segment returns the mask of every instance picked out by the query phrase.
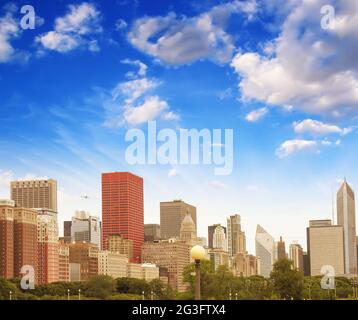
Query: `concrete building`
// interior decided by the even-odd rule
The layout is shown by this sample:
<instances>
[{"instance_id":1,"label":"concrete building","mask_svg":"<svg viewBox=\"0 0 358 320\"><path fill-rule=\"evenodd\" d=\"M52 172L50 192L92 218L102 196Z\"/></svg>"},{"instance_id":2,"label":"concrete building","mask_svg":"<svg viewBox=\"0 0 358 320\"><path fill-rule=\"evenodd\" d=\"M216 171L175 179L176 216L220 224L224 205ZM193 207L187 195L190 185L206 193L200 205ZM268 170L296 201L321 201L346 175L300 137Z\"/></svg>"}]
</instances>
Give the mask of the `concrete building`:
<instances>
[{"instance_id":1,"label":"concrete building","mask_svg":"<svg viewBox=\"0 0 358 320\"><path fill-rule=\"evenodd\" d=\"M119 253L125 255L129 260L130 261L132 260L133 252L133 241L128 239L125 239L119 235L111 235L107 237L106 250L110 251L111 252Z\"/></svg>"},{"instance_id":2,"label":"concrete building","mask_svg":"<svg viewBox=\"0 0 358 320\"><path fill-rule=\"evenodd\" d=\"M334 268L336 277L345 273L344 264L344 234L343 227L341 226L332 225L331 220L311 220L307 229L307 244L310 266L310 275L313 276L321 275L321 268L326 265L332 266Z\"/></svg>"},{"instance_id":3,"label":"concrete building","mask_svg":"<svg viewBox=\"0 0 358 320\"><path fill-rule=\"evenodd\" d=\"M57 212L57 181L52 179L48 179L46 180L38 180L16 181L11 181L11 199L15 202L16 206L26 208L39 208L48 209Z\"/></svg>"},{"instance_id":4,"label":"concrete building","mask_svg":"<svg viewBox=\"0 0 358 320\"><path fill-rule=\"evenodd\" d=\"M63 228L64 226L64 238L63 236L65 243L70 243L72 242L71 229L72 225L72 221L64 221Z\"/></svg>"},{"instance_id":5,"label":"concrete building","mask_svg":"<svg viewBox=\"0 0 358 320\"><path fill-rule=\"evenodd\" d=\"M127 266L127 277L129 278L142 279L142 275L143 276L141 264L135 263L128 263Z\"/></svg>"},{"instance_id":6,"label":"concrete building","mask_svg":"<svg viewBox=\"0 0 358 320\"><path fill-rule=\"evenodd\" d=\"M241 219L240 215L236 214L231 216L227 218L227 233L228 247L228 251L230 256L233 256L238 253L246 253L246 239L244 231L241 230Z\"/></svg>"},{"instance_id":7,"label":"concrete building","mask_svg":"<svg viewBox=\"0 0 358 320\"><path fill-rule=\"evenodd\" d=\"M215 249L220 249L226 252L227 252L227 241L226 234L224 226L223 228L220 224L215 227L212 238L212 248Z\"/></svg>"},{"instance_id":8,"label":"concrete building","mask_svg":"<svg viewBox=\"0 0 358 320\"><path fill-rule=\"evenodd\" d=\"M258 274L268 278L273 268L275 253L275 242L273 237L261 226L257 225L256 235L255 238L256 256L259 260L258 268L259 272Z\"/></svg>"},{"instance_id":9,"label":"concrete building","mask_svg":"<svg viewBox=\"0 0 358 320\"><path fill-rule=\"evenodd\" d=\"M278 260L287 259L287 257L285 243L280 235L280 240L275 243L275 261Z\"/></svg>"},{"instance_id":10,"label":"concrete building","mask_svg":"<svg viewBox=\"0 0 358 320\"><path fill-rule=\"evenodd\" d=\"M14 277L14 212L15 202L10 200L0 200L0 278L10 279Z\"/></svg>"},{"instance_id":11,"label":"concrete building","mask_svg":"<svg viewBox=\"0 0 358 320\"><path fill-rule=\"evenodd\" d=\"M38 259L37 278L38 284L46 284L59 281L59 240L58 233L57 212L46 209L37 209L38 214L37 217L37 233Z\"/></svg>"},{"instance_id":12,"label":"concrete building","mask_svg":"<svg viewBox=\"0 0 358 320\"><path fill-rule=\"evenodd\" d=\"M253 276L258 274L258 270L257 266L258 262L255 256L243 253L238 253L233 257L232 268L233 271L236 276L244 277L248 277Z\"/></svg>"},{"instance_id":13,"label":"concrete building","mask_svg":"<svg viewBox=\"0 0 358 320\"><path fill-rule=\"evenodd\" d=\"M81 265L78 263L69 263L70 275L70 282L77 282L81 281Z\"/></svg>"},{"instance_id":14,"label":"concrete building","mask_svg":"<svg viewBox=\"0 0 358 320\"><path fill-rule=\"evenodd\" d=\"M220 248L212 248L214 249L209 249L208 252L209 259L213 262L215 270L217 270L219 266L223 266L224 265L228 267L230 267L230 257L227 251L224 250Z\"/></svg>"},{"instance_id":15,"label":"concrete building","mask_svg":"<svg viewBox=\"0 0 358 320\"><path fill-rule=\"evenodd\" d=\"M337 194L337 225L342 226L344 233L344 262L345 274L357 275L357 269L356 230L355 207L355 196L354 192L347 182L346 179L339 190Z\"/></svg>"},{"instance_id":16,"label":"concrete building","mask_svg":"<svg viewBox=\"0 0 358 320\"><path fill-rule=\"evenodd\" d=\"M69 256L70 264L75 263L80 264L80 277L81 281L85 281L90 279L92 277L98 275L98 254L99 250L97 245L84 242L73 243L69 244Z\"/></svg>"},{"instance_id":17,"label":"concrete building","mask_svg":"<svg viewBox=\"0 0 358 320\"><path fill-rule=\"evenodd\" d=\"M145 263L151 263L163 268L167 269L168 282L171 287L175 290L182 292L186 291L187 285L183 279L183 273L185 266L190 265L189 245L182 241L175 239L170 239L168 240L163 240L156 242L152 243L150 242L144 243L142 250L142 261Z\"/></svg>"},{"instance_id":18,"label":"concrete building","mask_svg":"<svg viewBox=\"0 0 358 320\"><path fill-rule=\"evenodd\" d=\"M152 241L160 240L161 236L160 231L160 225L158 224L145 224L144 227L144 239L147 243L147 241L153 242Z\"/></svg>"},{"instance_id":19,"label":"concrete building","mask_svg":"<svg viewBox=\"0 0 358 320\"><path fill-rule=\"evenodd\" d=\"M100 251L98 255L98 274L112 276L110 277L115 278L127 277L127 271L128 257L125 255L119 253L107 251Z\"/></svg>"},{"instance_id":20,"label":"concrete building","mask_svg":"<svg viewBox=\"0 0 358 320\"><path fill-rule=\"evenodd\" d=\"M181 200L176 200L169 202L160 202L160 215L161 239L167 239L171 238L180 237L180 232L181 224L184 218L187 213L191 215L191 217L195 224L195 227L197 227L196 212L196 207L192 206L193 205L188 204Z\"/></svg>"},{"instance_id":21,"label":"concrete building","mask_svg":"<svg viewBox=\"0 0 358 320\"><path fill-rule=\"evenodd\" d=\"M90 243L95 244L100 248L101 240L101 223L98 217L92 216L87 212L83 211L76 211L74 216L71 222L71 242L86 242Z\"/></svg>"},{"instance_id":22,"label":"concrete building","mask_svg":"<svg viewBox=\"0 0 358 320\"><path fill-rule=\"evenodd\" d=\"M193 246L198 242L196 235L196 226L190 214L188 213L187 213L184 218L181 224L180 233L180 239Z\"/></svg>"},{"instance_id":23,"label":"concrete building","mask_svg":"<svg viewBox=\"0 0 358 320\"><path fill-rule=\"evenodd\" d=\"M226 227L222 226L219 224L213 224L215 225L208 226L208 246L209 248L213 248L213 238L214 232L217 226L221 226L224 231L226 239L227 239L227 232Z\"/></svg>"},{"instance_id":24,"label":"concrete building","mask_svg":"<svg viewBox=\"0 0 358 320\"><path fill-rule=\"evenodd\" d=\"M159 279L160 277L159 271L159 267L158 267L154 264L147 263L143 263L141 266L142 270L142 279L148 282L149 282L155 279Z\"/></svg>"},{"instance_id":25,"label":"concrete building","mask_svg":"<svg viewBox=\"0 0 358 320\"><path fill-rule=\"evenodd\" d=\"M110 235L120 235L125 239L132 240L133 244L133 254L129 260L136 263L140 262L141 254L141 248L144 242L144 216L143 179L129 172L115 172L113 173L102 173L102 240L103 238L102 247L104 250L107 246L107 240Z\"/></svg>"},{"instance_id":26,"label":"concrete building","mask_svg":"<svg viewBox=\"0 0 358 320\"><path fill-rule=\"evenodd\" d=\"M296 270L304 272L303 255L303 250L301 245L296 242L293 243L289 245L289 258L293 263L293 269Z\"/></svg>"},{"instance_id":27,"label":"concrete building","mask_svg":"<svg viewBox=\"0 0 358 320\"><path fill-rule=\"evenodd\" d=\"M69 245L63 241L59 241L59 258L58 277L59 277L58 281L63 282L69 282L70 280L70 273L69 252Z\"/></svg>"}]
</instances>

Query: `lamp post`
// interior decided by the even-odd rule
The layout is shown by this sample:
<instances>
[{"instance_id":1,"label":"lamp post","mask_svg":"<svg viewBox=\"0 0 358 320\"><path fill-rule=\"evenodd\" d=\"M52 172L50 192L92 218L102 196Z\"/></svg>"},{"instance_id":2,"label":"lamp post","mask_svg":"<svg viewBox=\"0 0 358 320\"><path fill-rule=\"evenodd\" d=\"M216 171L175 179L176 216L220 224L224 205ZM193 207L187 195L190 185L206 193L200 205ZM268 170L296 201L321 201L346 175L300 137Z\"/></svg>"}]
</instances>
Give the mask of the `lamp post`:
<instances>
[{"instance_id":1,"label":"lamp post","mask_svg":"<svg viewBox=\"0 0 358 320\"><path fill-rule=\"evenodd\" d=\"M151 300L154 300L154 293L152 289L151 294Z\"/></svg>"},{"instance_id":2,"label":"lamp post","mask_svg":"<svg viewBox=\"0 0 358 320\"><path fill-rule=\"evenodd\" d=\"M12 299L12 291L9 291L9 297L11 301Z\"/></svg>"},{"instance_id":3,"label":"lamp post","mask_svg":"<svg viewBox=\"0 0 358 320\"><path fill-rule=\"evenodd\" d=\"M78 300L81 300L81 289L78 289Z\"/></svg>"},{"instance_id":4,"label":"lamp post","mask_svg":"<svg viewBox=\"0 0 358 320\"><path fill-rule=\"evenodd\" d=\"M142 291L142 300L145 300L145 293L146 292Z\"/></svg>"},{"instance_id":5,"label":"lamp post","mask_svg":"<svg viewBox=\"0 0 358 320\"><path fill-rule=\"evenodd\" d=\"M190 254L192 258L195 262L195 300L200 300L201 298L200 278L200 266L201 262L205 257L205 250L202 246L198 245L197 245L193 247L192 246Z\"/></svg>"},{"instance_id":6,"label":"lamp post","mask_svg":"<svg viewBox=\"0 0 358 320\"><path fill-rule=\"evenodd\" d=\"M67 300L70 300L70 289L67 289Z\"/></svg>"}]
</instances>

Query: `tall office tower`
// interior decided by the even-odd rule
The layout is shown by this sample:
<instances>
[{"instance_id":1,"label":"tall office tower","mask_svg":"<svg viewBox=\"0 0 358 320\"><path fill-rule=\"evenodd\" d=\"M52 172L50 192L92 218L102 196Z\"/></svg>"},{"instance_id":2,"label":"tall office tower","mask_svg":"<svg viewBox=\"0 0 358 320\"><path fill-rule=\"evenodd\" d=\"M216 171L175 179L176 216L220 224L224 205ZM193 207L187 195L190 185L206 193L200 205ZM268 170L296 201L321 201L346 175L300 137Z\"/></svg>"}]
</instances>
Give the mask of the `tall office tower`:
<instances>
[{"instance_id":1,"label":"tall office tower","mask_svg":"<svg viewBox=\"0 0 358 320\"><path fill-rule=\"evenodd\" d=\"M64 242L67 243L71 243L72 241L71 233L72 221L64 221Z\"/></svg>"},{"instance_id":2,"label":"tall office tower","mask_svg":"<svg viewBox=\"0 0 358 320\"><path fill-rule=\"evenodd\" d=\"M57 212L57 181L52 179L46 180L40 180L18 181L11 181L11 199L15 201L16 206L26 208L39 208L48 209Z\"/></svg>"},{"instance_id":3,"label":"tall office tower","mask_svg":"<svg viewBox=\"0 0 358 320\"><path fill-rule=\"evenodd\" d=\"M160 240L161 235L160 234L160 225L158 224L145 224L144 227L144 235L145 241L151 241Z\"/></svg>"},{"instance_id":4,"label":"tall office tower","mask_svg":"<svg viewBox=\"0 0 358 320\"><path fill-rule=\"evenodd\" d=\"M259 274L265 277L269 277L271 272L273 269L274 259L275 243L274 239L264 228L257 224L256 237L255 235L256 256L258 259L258 266Z\"/></svg>"},{"instance_id":5,"label":"tall office tower","mask_svg":"<svg viewBox=\"0 0 358 320\"><path fill-rule=\"evenodd\" d=\"M183 241L170 239L171 240L162 240L158 242L148 242L144 243L142 253L142 261L145 263L151 263L155 264L160 267L167 268L168 272L168 281L170 286L175 290L181 292L185 292L189 286L184 282L183 273L185 267L190 264L190 246Z\"/></svg>"},{"instance_id":6,"label":"tall office tower","mask_svg":"<svg viewBox=\"0 0 358 320\"><path fill-rule=\"evenodd\" d=\"M46 284L60 281L59 280L59 241L58 232L57 213L53 211L45 209L37 209L38 214L37 217L37 231L38 253L38 261L37 278L38 284Z\"/></svg>"},{"instance_id":7,"label":"tall office tower","mask_svg":"<svg viewBox=\"0 0 358 320\"><path fill-rule=\"evenodd\" d=\"M334 268L336 276L343 275L345 270L344 265L344 231L342 226L331 225L331 220L311 220L307 229L307 247L310 265L310 275L313 276L321 275L321 267L328 265Z\"/></svg>"},{"instance_id":8,"label":"tall office tower","mask_svg":"<svg viewBox=\"0 0 358 320\"><path fill-rule=\"evenodd\" d=\"M218 248L208 249L208 256L210 260L211 261L212 261L214 265L214 269L217 270L219 266L223 266L224 265L228 267L229 267L230 263L230 257L227 251L223 251L225 250Z\"/></svg>"},{"instance_id":9,"label":"tall office tower","mask_svg":"<svg viewBox=\"0 0 358 320\"><path fill-rule=\"evenodd\" d=\"M227 232L226 227L222 226L219 224L213 224L215 225L208 226L208 246L209 248L213 248L213 235L215 230L217 226L221 226L223 228L225 235L226 239L227 237Z\"/></svg>"},{"instance_id":10,"label":"tall office tower","mask_svg":"<svg viewBox=\"0 0 358 320\"><path fill-rule=\"evenodd\" d=\"M107 245L107 239L109 235L121 235L122 237L133 241L133 256L130 262L140 262L141 256L141 248L144 242L144 225L143 182L142 178L127 172L115 172L113 173L102 173L102 180L102 246L104 250Z\"/></svg>"},{"instance_id":11,"label":"tall office tower","mask_svg":"<svg viewBox=\"0 0 358 320\"><path fill-rule=\"evenodd\" d=\"M14 277L14 209L15 205L14 201L8 200L0 200L0 278L4 278L9 279Z\"/></svg>"},{"instance_id":12,"label":"tall office tower","mask_svg":"<svg viewBox=\"0 0 358 320\"><path fill-rule=\"evenodd\" d=\"M59 241L59 281L62 282L69 282L70 280L70 275L69 256L69 244L64 241Z\"/></svg>"},{"instance_id":13,"label":"tall office tower","mask_svg":"<svg viewBox=\"0 0 358 320\"><path fill-rule=\"evenodd\" d=\"M181 200L175 200L171 202L160 202L160 216L161 238L164 239L168 239L172 237L180 237L180 230L181 224L186 214L189 213L195 224L196 229L197 228L196 211L196 207L192 206L193 205L188 204Z\"/></svg>"},{"instance_id":14,"label":"tall office tower","mask_svg":"<svg viewBox=\"0 0 358 320\"><path fill-rule=\"evenodd\" d=\"M72 242L77 242L77 241L90 243L95 244L100 248L101 234L101 224L98 217L92 216L87 212L83 211L76 211L74 216L71 222L71 238Z\"/></svg>"},{"instance_id":15,"label":"tall office tower","mask_svg":"<svg viewBox=\"0 0 358 320\"><path fill-rule=\"evenodd\" d=\"M303 252L303 268L304 276L310 276L310 267L309 256L307 252Z\"/></svg>"},{"instance_id":16,"label":"tall office tower","mask_svg":"<svg viewBox=\"0 0 358 320\"><path fill-rule=\"evenodd\" d=\"M344 233L344 246L345 274L357 274L357 266L356 233L355 210L355 196L353 191L345 179L337 194L337 224L343 227Z\"/></svg>"},{"instance_id":17,"label":"tall office tower","mask_svg":"<svg viewBox=\"0 0 358 320\"><path fill-rule=\"evenodd\" d=\"M293 260L293 269L296 270L304 272L303 255L303 250L301 246L301 245L296 242L293 242L289 247L289 257L292 262Z\"/></svg>"},{"instance_id":18,"label":"tall office tower","mask_svg":"<svg viewBox=\"0 0 358 320\"><path fill-rule=\"evenodd\" d=\"M287 259L287 256L285 246L285 242L283 241L281 235L280 237L280 241L276 242L275 247L276 245L276 255L275 260Z\"/></svg>"},{"instance_id":19,"label":"tall office tower","mask_svg":"<svg viewBox=\"0 0 358 320\"><path fill-rule=\"evenodd\" d=\"M72 264L80 264L80 279L84 281L88 280L92 277L98 275L98 257L99 249L97 245L89 243L83 242L78 242L69 244L69 255L70 269Z\"/></svg>"},{"instance_id":20,"label":"tall office tower","mask_svg":"<svg viewBox=\"0 0 358 320\"><path fill-rule=\"evenodd\" d=\"M212 243L213 241L212 248L216 249L220 249L224 251L227 251L227 242L225 230L221 225L217 225L215 229L213 234L213 238Z\"/></svg>"},{"instance_id":21,"label":"tall office tower","mask_svg":"<svg viewBox=\"0 0 358 320\"><path fill-rule=\"evenodd\" d=\"M32 266L34 270L35 274L35 283L37 283L37 265L38 261L37 238L37 211L33 209L15 207L14 210L14 277L22 277L21 272L21 268L26 265Z\"/></svg>"},{"instance_id":22,"label":"tall office tower","mask_svg":"<svg viewBox=\"0 0 358 320\"><path fill-rule=\"evenodd\" d=\"M241 230L241 219L240 215L236 214L231 216L227 219L227 231L228 247L228 251L231 257L238 253L246 253L246 241L245 232Z\"/></svg>"}]
</instances>

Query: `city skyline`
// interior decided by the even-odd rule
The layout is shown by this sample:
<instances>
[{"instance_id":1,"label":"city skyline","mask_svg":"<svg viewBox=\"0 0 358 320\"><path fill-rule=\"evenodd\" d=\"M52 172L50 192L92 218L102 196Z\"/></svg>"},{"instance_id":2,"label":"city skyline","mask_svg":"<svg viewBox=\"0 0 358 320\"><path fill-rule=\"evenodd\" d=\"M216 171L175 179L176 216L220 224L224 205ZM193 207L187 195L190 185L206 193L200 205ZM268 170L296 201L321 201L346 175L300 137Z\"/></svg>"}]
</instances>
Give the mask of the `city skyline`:
<instances>
[{"instance_id":1,"label":"city skyline","mask_svg":"<svg viewBox=\"0 0 358 320\"><path fill-rule=\"evenodd\" d=\"M159 202L182 199L198 208L198 235L206 235L206 225L224 224L227 216L238 213L242 216L249 252L254 252L254 234L258 220L277 240L281 234L287 243L297 240L305 247L305 230L310 219L327 219L332 217L332 193L346 175L355 190L358 186L358 173L355 169L358 149L357 130L357 81L355 20L358 9L356 0L330 0L338 22L334 28L328 27L322 9L327 4L325 0L309 1L232 0L191 2L170 0L164 3L149 3L145 1L66 1L32 2L37 17L34 29L23 29L20 23L24 1L5 1L0 8L0 117L0 198L9 198L7 182L27 178L55 177L58 182L58 209L61 221L70 220L75 210L84 210L100 217L101 209L100 172L129 171L145 178L145 223L158 223ZM129 165L125 159L126 143L125 136L128 129L139 129L146 133L148 120L156 121L158 129L216 129L234 129L234 164L232 174L225 176L215 176L212 165Z\"/></svg>"}]
</instances>

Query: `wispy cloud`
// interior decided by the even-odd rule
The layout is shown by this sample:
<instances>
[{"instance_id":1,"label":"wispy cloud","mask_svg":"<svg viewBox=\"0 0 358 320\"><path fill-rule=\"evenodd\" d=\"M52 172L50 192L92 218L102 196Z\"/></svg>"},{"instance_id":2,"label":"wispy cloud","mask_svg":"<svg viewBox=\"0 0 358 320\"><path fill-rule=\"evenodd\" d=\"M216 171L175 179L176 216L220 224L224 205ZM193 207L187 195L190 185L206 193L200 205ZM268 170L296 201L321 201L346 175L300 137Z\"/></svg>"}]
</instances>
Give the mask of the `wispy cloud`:
<instances>
[{"instance_id":1,"label":"wispy cloud","mask_svg":"<svg viewBox=\"0 0 358 320\"><path fill-rule=\"evenodd\" d=\"M314 135L325 135L334 133L336 134L345 135L351 132L353 130L350 128L341 128L338 126L321 122L316 120L308 119L302 121L293 123L294 131L299 134L303 134L308 133Z\"/></svg>"},{"instance_id":2,"label":"wispy cloud","mask_svg":"<svg viewBox=\"0 0 358 320\"><path fill-rule=\"evenodd\" d=\"M256 110L254 110L252 111L246 115L245 119L249 122L257 122L265 117L265 116L268 112L268 108L264 107Z\"/></svg>"}]
</instances>

